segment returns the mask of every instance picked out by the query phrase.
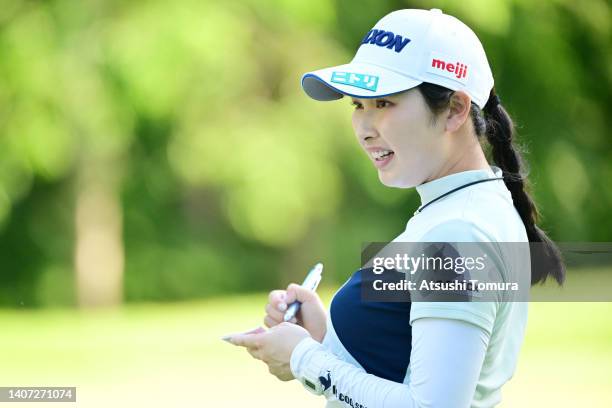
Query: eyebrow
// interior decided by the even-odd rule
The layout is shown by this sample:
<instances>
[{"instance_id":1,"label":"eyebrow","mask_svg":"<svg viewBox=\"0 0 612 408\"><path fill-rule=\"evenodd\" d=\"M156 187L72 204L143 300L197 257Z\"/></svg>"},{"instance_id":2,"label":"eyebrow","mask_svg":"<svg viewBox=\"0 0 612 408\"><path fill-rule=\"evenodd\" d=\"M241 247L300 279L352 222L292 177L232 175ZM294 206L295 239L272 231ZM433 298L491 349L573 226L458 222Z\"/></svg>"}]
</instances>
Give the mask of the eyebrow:
<instances>
[{"instance_id":1,"label":"eyebrow","mask_svg":"<svg viewBox=\"0 0 612 408\"><path fill-rule=\"evenodd\" d=\"M355 102L359 103L363 103L364 100L374 100L372 101L381 100L387 100L392 101L391 95L386 95L388 96L382 96L370 98L361 99L353 97L350 97L350 101L354 103Z\"/></svg>"}]
</instances>

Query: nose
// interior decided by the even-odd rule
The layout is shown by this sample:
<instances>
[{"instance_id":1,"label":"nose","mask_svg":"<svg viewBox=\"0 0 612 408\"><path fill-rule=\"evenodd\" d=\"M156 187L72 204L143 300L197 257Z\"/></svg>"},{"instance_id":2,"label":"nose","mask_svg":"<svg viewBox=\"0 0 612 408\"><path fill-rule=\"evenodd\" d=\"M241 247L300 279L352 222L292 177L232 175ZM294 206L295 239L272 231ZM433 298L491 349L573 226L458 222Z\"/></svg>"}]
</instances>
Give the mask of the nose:
<instances>
[{"instance_id":1,"label":"nose","mask_svg":"<svg viewBox=\"0 0 612 408\"><path fill-rule=\"evenodd\" d=\"M355 132L357 136L359 141L363 144L367 141L378 137L378 134L372 119L367 116L369 115L362 115L364 116L355 121Z\"/></svg>"},{"instance_id":2,"label":"nose","mask_svg":"<svg viewBox=\"0 0 612 408\"><path fill-rule=\"evenodd\" d=\"M365 146L368 141L375 138L375 136L366 136L361 139L362 144Z\"/></svg>"}]
</instances>

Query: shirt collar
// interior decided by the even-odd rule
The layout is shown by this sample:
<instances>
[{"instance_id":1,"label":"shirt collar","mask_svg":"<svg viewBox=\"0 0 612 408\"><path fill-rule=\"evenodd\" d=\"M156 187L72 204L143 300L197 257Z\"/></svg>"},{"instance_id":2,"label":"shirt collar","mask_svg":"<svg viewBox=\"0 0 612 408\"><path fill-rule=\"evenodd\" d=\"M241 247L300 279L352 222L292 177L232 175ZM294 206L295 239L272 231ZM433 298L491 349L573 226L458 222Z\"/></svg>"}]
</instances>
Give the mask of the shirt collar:
<instances>
[{"instance_id":1,"label":"shirt collar","mask_svg":"<svg viewBox=\"0 0 612 408\"><path fill-rule=\"evenodd\" d=\"M493 177L502 177L502 170L496 166L489 166L489 169L483 169L471 170L455 173L428 182L415 187L421 199L421 206L425 205L434 199L453 189L468 183Z\"/></svg>"}]
</instances>

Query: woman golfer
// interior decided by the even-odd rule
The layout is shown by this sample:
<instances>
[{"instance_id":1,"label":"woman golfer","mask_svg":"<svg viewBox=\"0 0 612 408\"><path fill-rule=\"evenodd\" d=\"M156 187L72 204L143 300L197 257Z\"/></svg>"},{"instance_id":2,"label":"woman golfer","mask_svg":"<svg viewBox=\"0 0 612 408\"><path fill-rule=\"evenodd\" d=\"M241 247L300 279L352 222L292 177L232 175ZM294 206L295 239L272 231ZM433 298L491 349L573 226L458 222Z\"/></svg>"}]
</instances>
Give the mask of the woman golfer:
<instances>
[{"instance_id":1,"label":"woman golfer","mask_svg":"<svg viewBox=\"0 0 612 408\"><path fill-rule=\"evenodd\" d=\"M416 188L422 203L396 242L540 242L552 268L531 272L530 283L544 281L549 274L562 284L565 272L558 249L536 225L538 210L526 190L519 152L513 146L513 124L495 92L492 73L482 45L474 32L459 20L436 9L428 10L408 9L389 13L365 34L353 60L348 64L306 73L302 79L303 90L313 99L324 101L350 97L355 108L352 122L357 139L378 172L380 181L388 187ZM267 363L270 372L282 380L299 379L309 391L327 397L329 407L493 407L501 401L501 387L513 376L527 321L527 302L362 302L359 287L360 273L355 273L334 295L328 315L317 295L295 284L270 293L264 322L271 330L232 336L231 343L246 347L251 355ZM287 305L297 300L303 303L293 323L282 322ZM484 137L490 145L493 165L489 165L479 141Z\"/></svg>"}]
</instances>

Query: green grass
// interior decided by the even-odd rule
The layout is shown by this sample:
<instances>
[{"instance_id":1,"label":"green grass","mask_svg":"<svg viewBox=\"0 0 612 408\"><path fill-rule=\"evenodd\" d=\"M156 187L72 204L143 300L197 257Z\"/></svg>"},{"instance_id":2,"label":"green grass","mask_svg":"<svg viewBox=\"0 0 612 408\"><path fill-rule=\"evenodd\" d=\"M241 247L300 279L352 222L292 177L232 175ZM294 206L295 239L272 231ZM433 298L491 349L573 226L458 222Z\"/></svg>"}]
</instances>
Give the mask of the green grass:
<instances>
[{"instance_id":1,"label":"green grass","mask_svg":"<svg viewBox=\"0 0 612 408\"><path fill-rule=\"evenodd\" d=\"M262 406L322 407L325 401L308 393L296 382L283 383L270 376L264 364L251 358L245 350L231 346L218 338L224 334L257 326L263 316L266 294L228 297L206 301L169 304L141 304L110 311L93 312L64 310L29 311L0 311L2 330L0 337L0 386L77 386L78 407L149 407L190 406L214 407ZM577 406L600 407L611 406L612 375L612 303L531 303L526 339L515 375L504 389L504 407L532 406L573 407ZM332 291L322 291L323 300L328 302ZM54 407L74 407L74 404L54 404Z\"/></svg>"}]
</instances>

